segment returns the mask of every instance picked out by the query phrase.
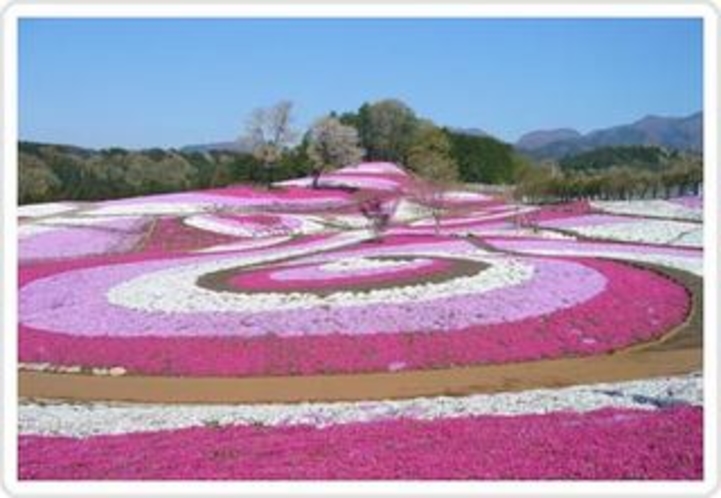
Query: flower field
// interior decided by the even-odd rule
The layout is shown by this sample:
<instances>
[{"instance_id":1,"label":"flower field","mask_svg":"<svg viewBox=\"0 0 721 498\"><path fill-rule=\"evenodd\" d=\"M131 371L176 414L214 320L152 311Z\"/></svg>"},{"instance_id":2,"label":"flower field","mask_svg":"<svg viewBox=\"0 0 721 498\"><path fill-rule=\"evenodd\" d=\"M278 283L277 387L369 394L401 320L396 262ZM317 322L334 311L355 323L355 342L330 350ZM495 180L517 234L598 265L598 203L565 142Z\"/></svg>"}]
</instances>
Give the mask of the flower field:
<instances>
[{"instance_id":1,"label":"flower field","mask_svg":"<svg viewBox=\"0 0 721 498\"><path fill-rule=\"evenodd\" d=\"M458 189L444 194L439 226L414 192L418 182L393 163L367 163L323 175L320 189L311 188L309 179L288 181L268 190L246 186L91 203L64 203L24 206L19 209L19 372L39 389L61 379L71 383L92 377L107 387L100 399L77 404L53 399L52 388L20 395L19 478L24 479L699 479L703 477L700 341L700 283L703 277L702 200L693 198L615 203L583 202L554 206L515 205L481 192ZM361 399L349 403L311 397L296 404L183 404L125 403L118 383L137 378L209 379L225 382L316 376L372 383L374 374L402 378L477 369L523 368L524 364L547 365L548 375L522 384L509 381L484 394L470 387L448 398L449 386L411 399L400 390L390 399ZM574 361L591 372L598 357L623 360L634 353L656 370L599 371L596 382L579 384L553 362ZM366 198L375 197L389 216L388 225L379 235L357 207Z\"/></svg>"}]
</instances>

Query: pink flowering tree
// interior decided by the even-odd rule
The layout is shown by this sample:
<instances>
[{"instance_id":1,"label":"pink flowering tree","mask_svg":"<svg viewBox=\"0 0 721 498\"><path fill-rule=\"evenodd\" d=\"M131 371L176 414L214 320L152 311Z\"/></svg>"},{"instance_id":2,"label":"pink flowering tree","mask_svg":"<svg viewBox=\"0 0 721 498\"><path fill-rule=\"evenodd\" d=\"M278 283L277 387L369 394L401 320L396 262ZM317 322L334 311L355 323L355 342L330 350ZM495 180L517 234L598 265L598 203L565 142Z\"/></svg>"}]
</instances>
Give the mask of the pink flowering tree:
<instances>
[{"instance_id":1,"label":"pink flowering tree","mask_svg":"<svg viewBox=\"0 0 721 498\"><path fill-rule=\"evenodd\" d=\"M369 226L374 236L373 240L378 242L382 241L382 235L388 226L397 205L397 201L385 199L379 194L367 191L363 191L357 195L358 207L360 214L364 216L369 222Z\"/></svg>"}]
</instances>

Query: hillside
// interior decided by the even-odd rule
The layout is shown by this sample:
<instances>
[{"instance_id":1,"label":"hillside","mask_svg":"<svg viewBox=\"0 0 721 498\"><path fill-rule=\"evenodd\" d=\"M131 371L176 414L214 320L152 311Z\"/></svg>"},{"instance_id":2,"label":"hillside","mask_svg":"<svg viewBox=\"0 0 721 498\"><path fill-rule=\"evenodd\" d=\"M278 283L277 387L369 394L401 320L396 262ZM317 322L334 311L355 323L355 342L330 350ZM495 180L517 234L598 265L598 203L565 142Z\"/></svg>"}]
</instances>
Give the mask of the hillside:
<instances>
[{"instance_id":1,"label":"hillside","mask_svg":"<svg viewBox=\"0 0 721 498\"><path fill-rule=\"evenodd\" d=\"M655 146L684 151L701 151L703 135L703 114L699 112L680 118L672 117L647 116L633 123L596 130L584 135L574 135L572 130L535 131L524 135L515 145L519 151L535 159L557 159L567 156L577 154L601 147L614 146L631 146L636 145ZM565 131L564 135L558 131Z\"/></svg>"}]
</instances>

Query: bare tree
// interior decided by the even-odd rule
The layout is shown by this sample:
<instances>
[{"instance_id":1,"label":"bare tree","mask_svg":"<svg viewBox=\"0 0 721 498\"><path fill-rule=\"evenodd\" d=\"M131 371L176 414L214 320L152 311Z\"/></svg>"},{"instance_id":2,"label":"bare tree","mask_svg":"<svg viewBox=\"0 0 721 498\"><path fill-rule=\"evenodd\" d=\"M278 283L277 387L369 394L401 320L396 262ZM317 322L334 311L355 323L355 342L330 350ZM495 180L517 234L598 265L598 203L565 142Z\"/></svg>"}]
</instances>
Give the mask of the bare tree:
<instances>
[{"instance_id":1,"label":"bare tree","mask_svg":"<svg viewBox=\"0 0 721 498\"><path fill-rule=\"evenodd\" d=\"M359 139L357 130L352 126L344 125L336 118L332 116L327 116L316 121L312 127L309 135L308 154L313 164L312 174L313 180L312 187L317 189L319 179L322 173L346 165L359 163L365 153L359 146Z\"/></svg>"},{"instance_id":2,"label":"bare tree","mask_svg":"<svg viewBox=\"0 0 721 498\"><path fill-rule=\"evenodd\" d=\"M291 125L292 101L281 101L273 106L266 108L257 108L251 114L246 125L247 138L251 144L253 156L262 163L267 173L266 180L269 187L272 182L272 169L288 147L296 139L296 134Z\"/></svg>"}]
</instances>

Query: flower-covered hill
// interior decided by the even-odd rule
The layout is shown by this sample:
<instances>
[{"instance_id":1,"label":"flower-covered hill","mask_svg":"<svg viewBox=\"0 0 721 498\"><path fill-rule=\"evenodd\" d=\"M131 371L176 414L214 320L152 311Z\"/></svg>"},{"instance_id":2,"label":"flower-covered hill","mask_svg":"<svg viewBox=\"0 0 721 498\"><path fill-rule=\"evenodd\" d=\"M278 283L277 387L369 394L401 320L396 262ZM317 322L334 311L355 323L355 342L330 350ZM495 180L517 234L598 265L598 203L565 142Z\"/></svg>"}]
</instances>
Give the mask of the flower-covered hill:
<instances>
[{"instance_id":1,"label":"flower-covered hill","mask_svg":"<svg viewBox=\"0 0 721 498\"><path fill-rule=\"evenodd\" d=\"M442 191L391 163L364 163L323 175L315 189L310 178L283 182L268 189L245 185L100 202L30 205L19 208L19 363L23 385L49 389L31 397L72 397L74 386L90 380L104 387L97 405L37 404L28 399L21 404L20 473L23 478L562 478L699 478L701 471L700 291L703 265L701 199L681 199L614 203L587 201L546 206L531 205L461 186ZM579 383L571 374L552 370L519 388L506 384L492 385L492 391L523 390L449 402L442 397L452 386L429 383L422 399L365 403L320 407L316 402L262 409L249 419L247 406L230 407L228 418L204 404L189 409L162 405L151 416L176 423L155 425L138 422L148 415L141 406L128 405L125 420L101 401L123 401L119 383L136 379L158 381L276 382L280 393L293 378L346 376L373 396L370 375L388 375L394 379L448 377L465 369L542 368L562 360L588 365L588 383L612 379L643 384L580 385L572 392L539 389ZM600 358L619 367L611 376L592 363ZM138 463L165 459L183 463L172 468ZM269 450L279 444L295 448L284 457ZM70 385L61 396L49 386ZM634 353L648 355L633 365ZM390 397L408 397L401 388ZM137 462L126 455L137 450Z\"/></svg>"}]
</instances>

